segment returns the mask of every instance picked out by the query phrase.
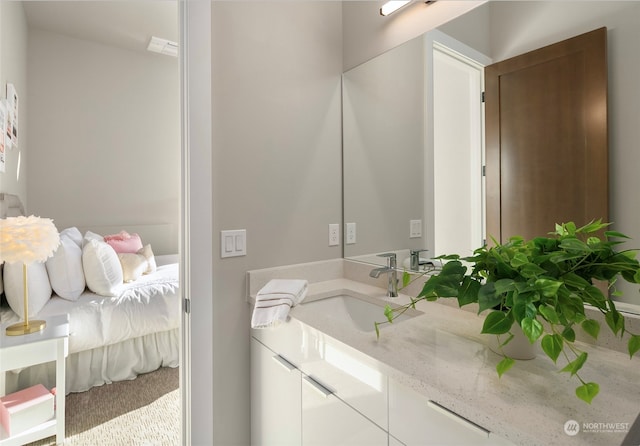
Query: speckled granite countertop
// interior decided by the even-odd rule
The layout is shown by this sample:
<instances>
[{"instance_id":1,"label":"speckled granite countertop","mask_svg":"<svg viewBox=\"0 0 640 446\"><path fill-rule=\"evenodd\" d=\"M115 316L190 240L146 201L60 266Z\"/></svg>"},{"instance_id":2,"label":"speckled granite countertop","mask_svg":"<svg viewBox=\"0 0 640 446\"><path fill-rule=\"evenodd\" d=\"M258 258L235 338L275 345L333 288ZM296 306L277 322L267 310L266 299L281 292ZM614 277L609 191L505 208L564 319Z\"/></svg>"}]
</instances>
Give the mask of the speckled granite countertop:
<instances>
[{"instance_id":1,"label":"speckled granite countertop","mask_svg":"<svg viewBox=\"0 0 640 446\"><path fill-rule=\"evenodd\" d=\"M578 399L573 391L579 384L578 380L558 371L564 364L557 366L541 352L536 359L518 362L499 379L494 367L502 358L488 349L486 336L480 334L483 319L472 312L433 302L420 302L417 307L423 314L396 324L385 324L378 340L374 332L362 332L336 323L330 316L313 311L313 306L298 305L291 310L290 316L377 360L389 377L439 403L492 432L519 445L620 445L640 411L640 359L603 347L583 345L590 357L581 371L583 379L600 384L600 392L590 406ZM380 287L381 282L367 284L362 271L351 271L343 260L255 271L248 274L249 301L269 278L308 278L310 285L306 302L342 293L376 301L385 300L385 288ZM569 419L580 423L581 431L575 436L566 435L564 425ZM408 296L402 295L392 301L398 303L408 302Z\"/></svg>"}]
</instances>

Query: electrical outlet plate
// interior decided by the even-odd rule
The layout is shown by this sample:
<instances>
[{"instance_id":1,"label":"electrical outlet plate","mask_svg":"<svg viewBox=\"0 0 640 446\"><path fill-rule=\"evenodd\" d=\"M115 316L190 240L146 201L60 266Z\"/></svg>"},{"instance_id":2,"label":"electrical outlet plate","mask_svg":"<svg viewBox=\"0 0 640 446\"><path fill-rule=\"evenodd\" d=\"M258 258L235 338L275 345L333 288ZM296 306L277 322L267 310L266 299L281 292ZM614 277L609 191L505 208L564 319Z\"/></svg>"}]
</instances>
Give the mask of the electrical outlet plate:
<instances>
[{"instance_id":1,"label":"electrical outlet plate","mask_svg":"<svg viewBox=\"0 0 640 446\"><path fill-rule=\"evenodd\" d=\"M345 243L348 244L355 244L356 242L356 223L354 222L352 223L346 223L345 236Z\"/></svg>"},{"instance_id":2,"label":"electrical outlet plate","mask_svg":"<svg viewBox=\"0 0 640 446\"><path fill-rule=\"evenodd\" d=\"M340 226L339 224L329 224L329 246L335 246L339 245L340 241L339 233L340 229L339 230Z\"/></svg>"},{"instance_id":3,"label":"electrical outlet plate","mask_svg":"<svg viewBox=\"0 0 640 446\"><path fill-rule=\"evenodd\" d=\"M410 233L409 237L412 238L418 238L422 237L422 220L410 220Z\"/></svg>"}]
</instances>

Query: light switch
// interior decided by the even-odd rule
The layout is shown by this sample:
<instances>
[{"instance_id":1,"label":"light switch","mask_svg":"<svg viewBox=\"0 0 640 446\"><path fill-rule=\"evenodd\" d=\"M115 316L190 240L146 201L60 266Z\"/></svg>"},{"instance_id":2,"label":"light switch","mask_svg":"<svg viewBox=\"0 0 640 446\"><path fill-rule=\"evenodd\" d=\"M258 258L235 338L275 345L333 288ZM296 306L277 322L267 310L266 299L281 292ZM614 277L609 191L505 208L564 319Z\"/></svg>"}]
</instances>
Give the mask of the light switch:
<instances>
[{"instance_id":1,"label":"light switch","mask_svg":"<svg viewBox=\"0 0 640 446\"><path fill-rule=\"evenodd\" d=\"M221 258L240 256L246 255L246 230L242 229L243 230L227 230L221 231Z\"/></svg>"},{"instance_id":2,"label":"light switch","mask_svg":"<svg viewBox=\"0 0 640 446\"><path fill-rule=\"evenodd\" d=\"M224 238L224 249L225 253L230 253L234 251L234 243L233 236L229 235L225 235Z\"/></svg>"}]
</instances>

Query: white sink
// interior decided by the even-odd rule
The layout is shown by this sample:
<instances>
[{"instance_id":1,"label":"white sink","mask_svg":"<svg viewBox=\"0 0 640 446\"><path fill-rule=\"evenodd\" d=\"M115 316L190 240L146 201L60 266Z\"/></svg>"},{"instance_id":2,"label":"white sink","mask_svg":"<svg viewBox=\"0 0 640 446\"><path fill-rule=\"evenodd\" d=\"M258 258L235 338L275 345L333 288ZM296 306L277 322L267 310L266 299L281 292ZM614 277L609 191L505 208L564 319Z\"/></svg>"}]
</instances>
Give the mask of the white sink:
<instances>
[{"instance_id":1,"label":"white sink","mask_svg":"<svg viewBox=\"0 0 640 446\"><path fill-rule=\"evenodd\" d=\"M352 325L355 329L366 332L375 331L375 322L383 322L387 321L384 311L387 302L381 301L376 303L349 295L342 294L313 301L306 302L301 304L307 308L311 307L315 311L322 312L328 315L337 322ZM394 319L393 325L401 322L414 317L423 313L416 310L410 309ZM378 327L382 328L388 324L383 324Z\"/></svg>"}]
</instances>

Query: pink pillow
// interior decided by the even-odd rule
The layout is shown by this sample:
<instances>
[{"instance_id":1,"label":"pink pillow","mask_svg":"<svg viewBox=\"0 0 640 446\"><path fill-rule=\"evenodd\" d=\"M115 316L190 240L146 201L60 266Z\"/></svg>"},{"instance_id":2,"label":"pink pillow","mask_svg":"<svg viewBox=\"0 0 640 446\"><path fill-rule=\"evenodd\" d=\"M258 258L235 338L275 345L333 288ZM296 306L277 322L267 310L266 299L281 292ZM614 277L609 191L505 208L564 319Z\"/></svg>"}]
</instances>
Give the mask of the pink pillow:
<instances>
[{"instance_id":1,"label":"pink pillow","mask_svg":"<svg viewBox=\"0 0 640 446\"><path fill-rule=\"evenodd\" d=\"M105 242L109 244L118 254L123 253L136 253L143 248L140 236L136 233L130 234L125 231L121 231L120 233L106 236L104 238Z\"/></svg>"}]
</instances>

